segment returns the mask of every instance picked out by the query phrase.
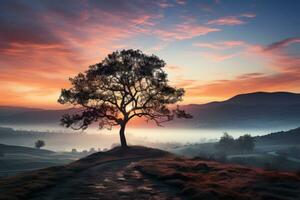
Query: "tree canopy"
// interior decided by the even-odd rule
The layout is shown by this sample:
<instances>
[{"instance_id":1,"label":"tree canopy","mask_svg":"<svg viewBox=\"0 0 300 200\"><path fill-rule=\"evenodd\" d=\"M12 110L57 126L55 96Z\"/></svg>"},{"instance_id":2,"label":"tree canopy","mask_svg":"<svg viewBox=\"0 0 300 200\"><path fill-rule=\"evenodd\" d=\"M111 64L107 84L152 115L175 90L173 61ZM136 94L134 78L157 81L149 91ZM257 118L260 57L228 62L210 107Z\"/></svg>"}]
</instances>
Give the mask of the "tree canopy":
<instances>
[{"instance_id":1,"label":"tree canopy","mask_svg":"<svg viewBox=\"0 0 300 200\"><path fill-rule=\"evenodd\" d=\"M88 70L84 73L80 73L70 80L72 86L68 89L62 89L58 102L62 104L70 104L80 108L78 113L74 114L65 114L61 120L62 125L76 129L85 129L90 125L97 122L100 128L112 128L112 126L120 126L120 134L122 146L127 146L126 140L124 134L125 127L128 121L135 117L143 117L147 120L153 121L159 126L164 122L172 120L175 116L179 118L189 118L193 117L178 108L171 110L168 105L174 104L181 100L184 95L184 89L170 86L166 74L163 69L166 63L155 55L147 55L138 50L129 50L116 51L110 54L101 62L90 66Z\"/></svg>"},{"instance_id":2,"label":"tree canopy","mask_svg":"<svg viewBox=\"0 0 300 200\"><path fill-rule=\"evenodd\" d=\"M235 140L232 136L225 132L216 145L216 148L221 152L225 154L230 153L241 153L252 152L255 146L255 142L253 137L251 135L247 134L243 135L236 139Z\"/></svg>"}]
</instances>

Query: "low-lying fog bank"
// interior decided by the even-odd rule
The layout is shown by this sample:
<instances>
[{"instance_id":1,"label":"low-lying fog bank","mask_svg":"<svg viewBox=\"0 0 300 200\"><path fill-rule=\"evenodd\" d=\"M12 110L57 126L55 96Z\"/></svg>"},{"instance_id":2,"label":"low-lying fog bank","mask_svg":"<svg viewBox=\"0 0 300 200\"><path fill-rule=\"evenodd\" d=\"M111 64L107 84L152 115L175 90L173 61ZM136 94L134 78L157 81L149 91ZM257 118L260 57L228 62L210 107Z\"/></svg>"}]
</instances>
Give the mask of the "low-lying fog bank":
<instances>
[{"instance_id":1,"label":"low-lying fog bank","mask_svg":"<svg viewBox=\"0 0 300 200\"><path fill-rule=\"evenodd\" d=\"M1 143L13 145L19 145L33 147L36 140L41 139L46 141L46 148L55 151L71 151L72 149L85 150L92 148L98 149L109 148L119 143L119 137L117 128L111 131L107 130L100 130L96 128L91 128L83 132L81 131L74 131L57 126L37 126L26 125L22 126L9 126L15 131L1 130L0 128L0 135ZM127 139L130 144L136 144L150 146L159 146L155 144L170 143L181 144L181 145L193 143L204 143L215 142L222 136L224 132L227 132L235 138L245 134L249 134L253 136L263 135L280 130L253 129L210 129L181 129L159 128L147 128L143 129L131 128L127 128L126 133ZM287 130L291 128L286 127L281 130Z\"/></svg>"}]
</instances>

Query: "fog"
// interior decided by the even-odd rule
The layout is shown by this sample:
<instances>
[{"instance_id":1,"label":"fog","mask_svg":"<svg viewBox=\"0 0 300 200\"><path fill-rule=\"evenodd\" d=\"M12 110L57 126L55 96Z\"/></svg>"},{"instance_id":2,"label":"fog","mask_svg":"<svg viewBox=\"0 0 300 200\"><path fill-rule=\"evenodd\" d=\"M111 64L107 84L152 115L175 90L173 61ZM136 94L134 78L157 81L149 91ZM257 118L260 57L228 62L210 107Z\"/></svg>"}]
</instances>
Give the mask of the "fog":
<instances>
[{"instance_id":1,"label":"fog","mask_svg":"<svg viewBox=\"0 0 300 200\"><path fill-rule=\"evenodd\" d=\"M190 157L198 157L205 159L214 160L220 162L226 162L235 163L248 166L270 169L293 171L299 170L300 164L300 150L298 134L288 133L284 133L275 138L271 136L264 139L258 138L253 138L255 143L254 147L251 151L247 152L234 149L229 153L217 148L220 137L226 132L236 140L241 136L248 134L252 136L262 136L273 132L286 131L296 127L283 127L280 130L276 129L187 129L155 128L127 128L126 133L127 141L129 145L140 145L163 149L179 155ZM29 161L25 159L23 153L18 152L14 153L4 152L5 157L1 160L10 163L11 159L20 158L17 162L29 162L31 168L51 166L70 162L75 158L83 157L96 151L105 151L115 146L119 145L119 138L118 129L108 130L104 129L100 130L94 127L88 129L84 131L74 131L58 126L37 126L31 125L23 126L6 126L7 129L0 125L0 144L15 145L19 146L34 147L36 140L43 140L46 145L42 148L58 152L59 156L53 155L49 157L37 159L36 155L29 155ZM45 164L44 159L51 160L50 164ZM236 148L238 145L229 145L228 148ZM5 171L10 169L1 167ZM63 153L63 159L60 157ZM20 164L14 166L22 166ZM300 131L297 128L296 132ZM71 151L76 153L70 153Z\"/></svg>"},{"instance_id":2,"label":"fog","mask_svg":"<svg viewBox=\"0 0 300 200\"><path fill-rule=\"evenodd\" d=\"M8 126L18 131L27 131L23 134L10 137L1 137L0 143L14 145L19 145L33 147L36 140L41 139L46 142L46 149L57 151L69 151L74 148L78 150L87 150L91 148L101 149L108 148L119 143L118 129L108 130L104 129L100 130L96 128L90 128L84 131L74 131L58 126L43 126L27 125L17 126ZM173 143L186 144L214 142L218 140L223 133L227 132L235 138L245 134L251 134L252 136L263 135L272 132L291 129L289 127L285 127L279 130L263 129L181 129L159 128L128 128L126 131L127 140L129 144L152 146L163 143ZM33 135L29 133L34 132Z\"/></svg>"}]
</instances>

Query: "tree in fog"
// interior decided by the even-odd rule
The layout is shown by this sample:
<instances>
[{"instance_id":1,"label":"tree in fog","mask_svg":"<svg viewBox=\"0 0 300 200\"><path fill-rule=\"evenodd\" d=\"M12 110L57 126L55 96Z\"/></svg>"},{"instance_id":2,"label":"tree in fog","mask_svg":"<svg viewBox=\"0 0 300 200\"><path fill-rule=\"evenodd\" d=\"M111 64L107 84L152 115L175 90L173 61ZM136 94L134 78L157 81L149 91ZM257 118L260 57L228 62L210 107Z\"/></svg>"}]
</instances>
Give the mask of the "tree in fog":
<instances>
[{"instance_id":1,"label":"tree in fog","mask_svg":"<svg viewBox=\"0 0 300 200\"><path fill-rule=\"evenodd\" d=\"M71 151L71 153L78 153L77 150L78 149L73 148Z\"/></svg>"},{"instance_id":2,"label":"tree in fog","mask_svg":"<svg viewBox=\"0 0 300 200\"><path fill-rule=\"evenodd\" d=\"M170 86L166 74L163 69L166 63L155 55L146 55L138 50L124 50L114 52L110 54L101 62L95 65L91 65L87 71L79 74L73 78L70 78L71 88L67 89L62 89L58 102L62 104L69 104L79 108L77 113L64 115L61 121L62 125L78 130L80 129L84 130L90 125L94 123L98 123L100 129L105 127L110 129L114 126L120 126L119 130L120 140L122 147L127 147L125 135L125 127L130 120L136 117L142 117L149 121L154 121L159 127L164 122L171 121L174 117L183 118L191 118L191 116L178 108L176 109L170 109L169 105L174 104L182 100L185 91L181 88L177 88Z\"/></svg>"},{"instance_id":3,"label":"tree in fog","mask_svg":"<svg viewBox=\"0 0 300 200\"><path fill-rule=\"evenodd\" d=\"M216 148L222 153L226 154L232 152L234 147L235 147L235 142L234 138L227 133L225 132L216 145Z\"/></svg>"},{"instance_id":4,"label":"tree in fog","mask_svg":"<svg viewBox=\"0 0 300 200\"><path fill-rule=\"evenodd\" d=\"M35 147L39 149L44 146L45 146L45 142L42 140L37 140L35 143Z\"/></svg>"},{"instance_id":5,"label":"tree in fog","mask_svg":"<svg viewBox=\"0 0 300 200\"><path fill-rule=\"evenodd\" d=\"M243 153L248 152L252 152L254 150L255 142L254 144L254 139L251 135L247 134L246 135L240 136L236 141L237 144L236 144L239 151Z\"/></svg>"},{"instance_id":6,"label":"tree in fog","mask_svg":"<svg viewBox=\"0 0 300 200\"><path fill-rule=\"evenodd\" d=\"M237 139L236 140L231 136L228 133L224 133L224 134L216 145L216 148L220 151L218 152L226 154L229 153L243 153L252 152L255 146L254 139L252 136L248 134L241 136Z\"/></svg>"}]
</instances>

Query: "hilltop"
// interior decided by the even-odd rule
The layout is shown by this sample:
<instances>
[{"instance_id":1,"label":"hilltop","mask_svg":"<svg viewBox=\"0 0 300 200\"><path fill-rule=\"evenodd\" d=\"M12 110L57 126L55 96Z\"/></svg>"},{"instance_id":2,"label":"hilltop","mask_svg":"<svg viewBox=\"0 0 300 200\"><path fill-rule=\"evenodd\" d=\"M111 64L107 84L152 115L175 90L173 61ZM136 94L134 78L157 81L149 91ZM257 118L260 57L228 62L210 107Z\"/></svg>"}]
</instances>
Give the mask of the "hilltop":
<instances>
[{"instance_id":1,"label":"hilltop","mask_svg":"<svg viewBox=\"0 0 300 200\"><path fill-rule=\"evenodd\" d=\"M156 149L134 146L125 150L118 147L106 152L99 152L67 165L47 168L23 174L13 177L0 179L0 199L10 200L23 199L110 199L147 199L151 198L160 199L240 199L300 199L300 176L293 173L284 173L244 167L237 165L225 164L197 159L190 159L182 157L177 157L167 152Z\"/></svg>"}]
</instances>

